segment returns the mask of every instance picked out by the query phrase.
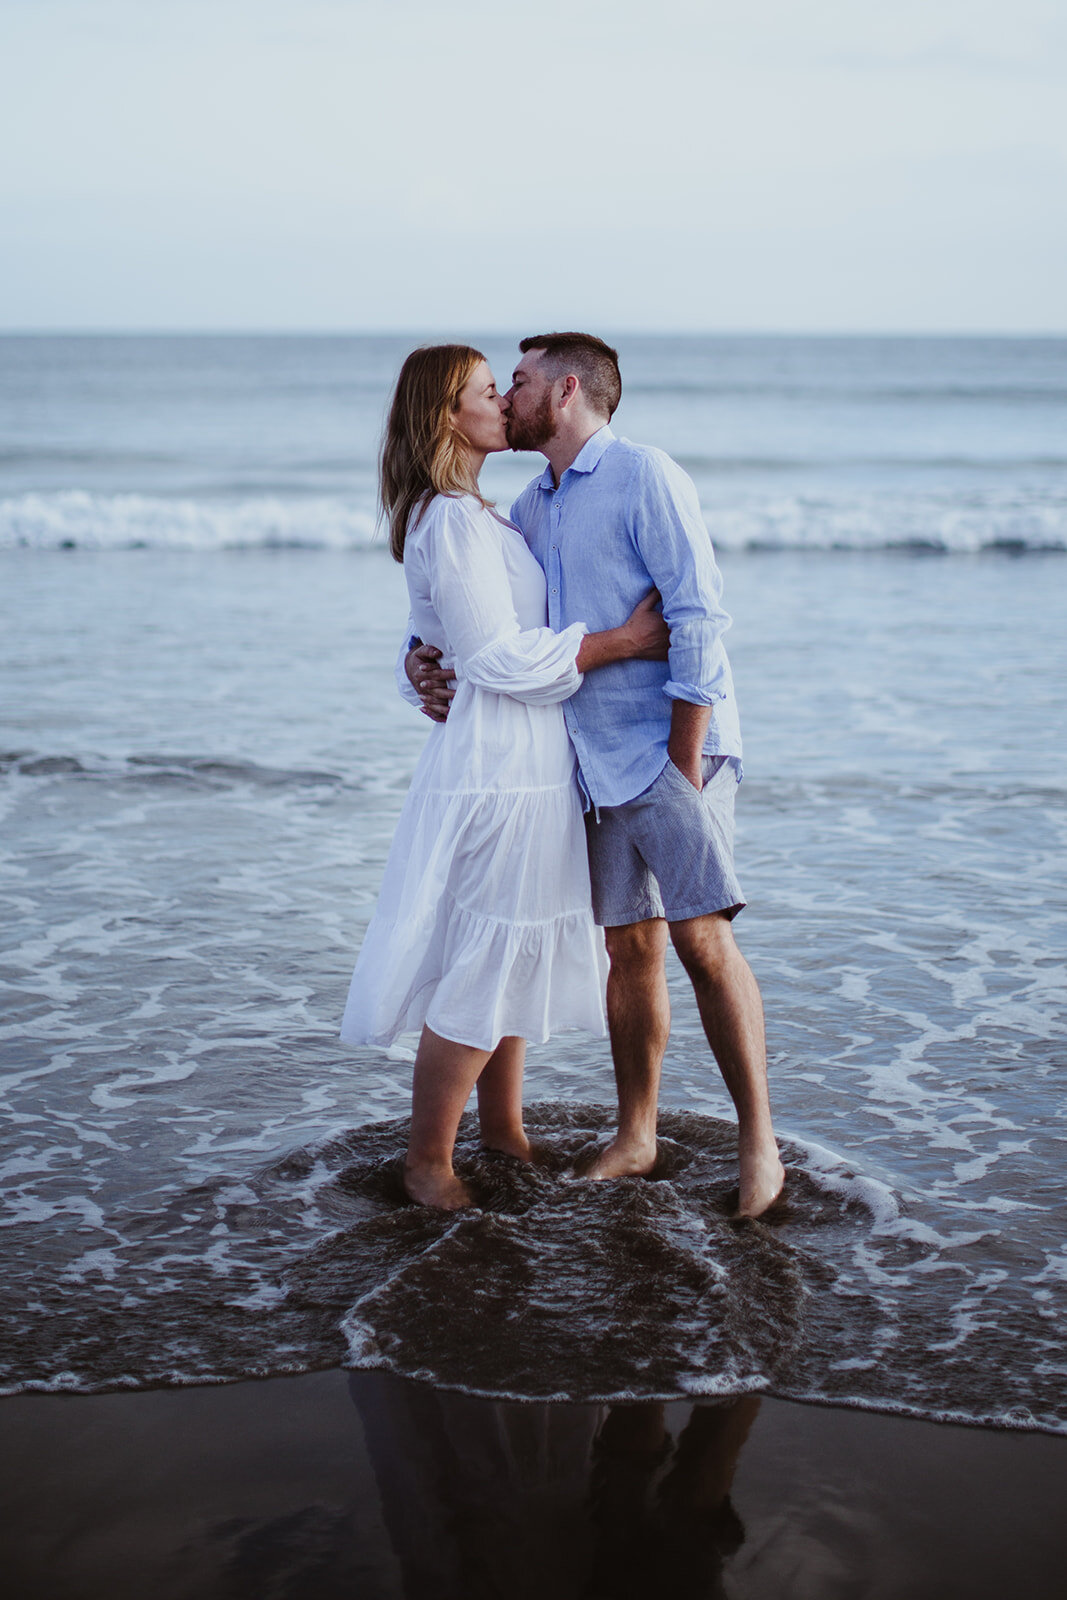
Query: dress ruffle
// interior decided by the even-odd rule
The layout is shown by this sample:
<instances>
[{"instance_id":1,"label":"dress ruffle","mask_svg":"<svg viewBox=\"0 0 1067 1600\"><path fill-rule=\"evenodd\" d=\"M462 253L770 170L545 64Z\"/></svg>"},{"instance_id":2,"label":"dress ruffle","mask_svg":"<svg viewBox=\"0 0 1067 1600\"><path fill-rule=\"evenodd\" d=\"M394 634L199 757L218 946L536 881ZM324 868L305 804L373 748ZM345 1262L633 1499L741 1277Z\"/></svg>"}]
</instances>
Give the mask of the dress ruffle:
<instances>
[{"instance_id":1,"label":"dress ruffle","mask_svg":"<svg viewBox=\"0 0 1067 1600\"><path fill-rule=\"evenodd\" d=\"M428 1025L444 1038L490 1050L507 1034L541 1042L565 1027L604 1033L603 986L607 972L602 939L589 907L588 869L579 800L572 780L552 787L486 792L428 790L413 786L404 805L379 898L354 974L341 1032L347 1042L389 1046L399 1035Z\"/></svg>"}]
</instances>

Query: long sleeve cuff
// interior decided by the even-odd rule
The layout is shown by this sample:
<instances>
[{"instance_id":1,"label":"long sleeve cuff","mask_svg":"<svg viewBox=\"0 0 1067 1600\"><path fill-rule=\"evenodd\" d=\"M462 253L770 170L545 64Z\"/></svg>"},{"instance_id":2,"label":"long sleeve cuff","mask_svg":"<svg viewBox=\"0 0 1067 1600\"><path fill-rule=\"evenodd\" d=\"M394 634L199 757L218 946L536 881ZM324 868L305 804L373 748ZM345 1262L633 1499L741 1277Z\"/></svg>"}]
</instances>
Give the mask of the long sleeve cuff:
<instances>
[{"instance_id":1,"label":"long sleeve cuff","mask_svg":"<svg viewBox=\"0 0 1067 1600\"><path fill-rule=\"evenodd\" d=\"M405 662L408 652L420 641L416 635L407 634L402 642L394 671L395 682L399 693L404 700L417 709L421 709L421 702L405 671Z\"/></svg>"},{"instance_id":2,"label":"long sleeve cuff","mask_svg":"<svg viewBox=\"0 0 1067 1600\"><path fill-rule=\"evenodd\" d=\"M569 698L581 684L583 675L577 669L576 660L582 639L588 631L584 623L575 623L560 633L544 628L509 633L483 647L463 665L463 677L481 688L533 704L550 704Z\"/></svg>"}]
</instances>

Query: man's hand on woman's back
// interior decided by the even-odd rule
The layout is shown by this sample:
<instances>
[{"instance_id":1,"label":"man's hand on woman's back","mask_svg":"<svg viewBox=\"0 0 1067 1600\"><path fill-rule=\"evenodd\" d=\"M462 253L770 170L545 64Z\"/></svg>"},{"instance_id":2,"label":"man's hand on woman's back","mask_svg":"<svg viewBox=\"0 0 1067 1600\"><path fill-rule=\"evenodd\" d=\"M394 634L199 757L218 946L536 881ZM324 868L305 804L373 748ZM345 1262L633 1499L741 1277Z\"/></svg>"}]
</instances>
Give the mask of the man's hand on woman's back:
<instances>
[{"instance_id":1,"label":"man's hand on woman's back","mask_svg":"<svg viewBox=\"0 0 1067 1600\"><path fill-rule=\"evenodd\" d=\"M455 693L454 673L439 666L441 651L434 646L418 643L406 656L404 666L405 673L420 698L422 712L432 720L441 723L446 721L452 699Z\"/></svg>"}]
</instances>

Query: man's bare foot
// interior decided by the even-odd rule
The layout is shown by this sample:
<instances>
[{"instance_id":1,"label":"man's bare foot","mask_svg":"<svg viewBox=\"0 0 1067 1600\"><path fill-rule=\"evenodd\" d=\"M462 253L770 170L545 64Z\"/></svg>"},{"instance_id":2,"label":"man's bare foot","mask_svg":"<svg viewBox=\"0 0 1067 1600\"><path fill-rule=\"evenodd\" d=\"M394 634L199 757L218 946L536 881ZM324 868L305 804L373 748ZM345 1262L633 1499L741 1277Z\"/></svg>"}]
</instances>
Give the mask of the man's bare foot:
<instances>
[{"instance_id":1,"label":"man's bare foot","mask_svg":"<svg viewBox=\"0 0 1067 1600\"><path fill-rule=\"evenodd\" d=\"M410 1199L423 1206L449 1210L462 1209L473 1205L473 1199L467 1187L450 1167L411 1164L405 1163L403 1174L404 1189Z\"/></svg>"},{"instance_id":2,"label":"man's bare foot","mask_svg":"<svg viewBox=\"0 0 1067 1600\"><path fill-rule=\"evenodd\" d=\"M749 1155L742 1153L738 1208L735 1216L739 1219L754 1219L764 1214L781 1197L786 1175L776 1147L772 1145L770 1149Z\"/></svg>"},{"instance_id":3,"label":"man's bare foot","mask_svg":"<svg viewBox=\"0 0 1067 1600\"><path fill-rule=\"evenodd\" d=\"M630 1176L646 1176L652 1172L656 1161L657 1149L655 1140L624 1140L619 1136L599 1152L589 1167L583 1167L580 1171L580 1176L598 1181Z\"/></svg>"}]
</instances>

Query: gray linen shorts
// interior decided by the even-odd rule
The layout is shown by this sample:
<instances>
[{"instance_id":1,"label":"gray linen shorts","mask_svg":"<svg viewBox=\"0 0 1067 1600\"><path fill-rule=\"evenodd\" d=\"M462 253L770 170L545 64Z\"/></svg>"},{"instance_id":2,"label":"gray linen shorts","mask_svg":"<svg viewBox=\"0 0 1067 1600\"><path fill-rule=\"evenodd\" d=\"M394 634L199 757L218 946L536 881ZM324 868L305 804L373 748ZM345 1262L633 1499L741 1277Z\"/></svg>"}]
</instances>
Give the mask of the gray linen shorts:
<instances>
[{"instance_id":1,"label":"gray linen shorts","mask_svg":"<svg viewBox=\"0 0 1067 1600\"><path fill-rule=\"evenodd\" d=\"M704 786L700 794L669 759L659 777L645 791L623 805L600 808L599 822L593 810L585 814L595 922L612 928L662 916L671 922L722 911L732 919L746 904L733 866L734 806L738 779L733 758L707 755L703 759Z\"/></svg>"}]
</instances>

